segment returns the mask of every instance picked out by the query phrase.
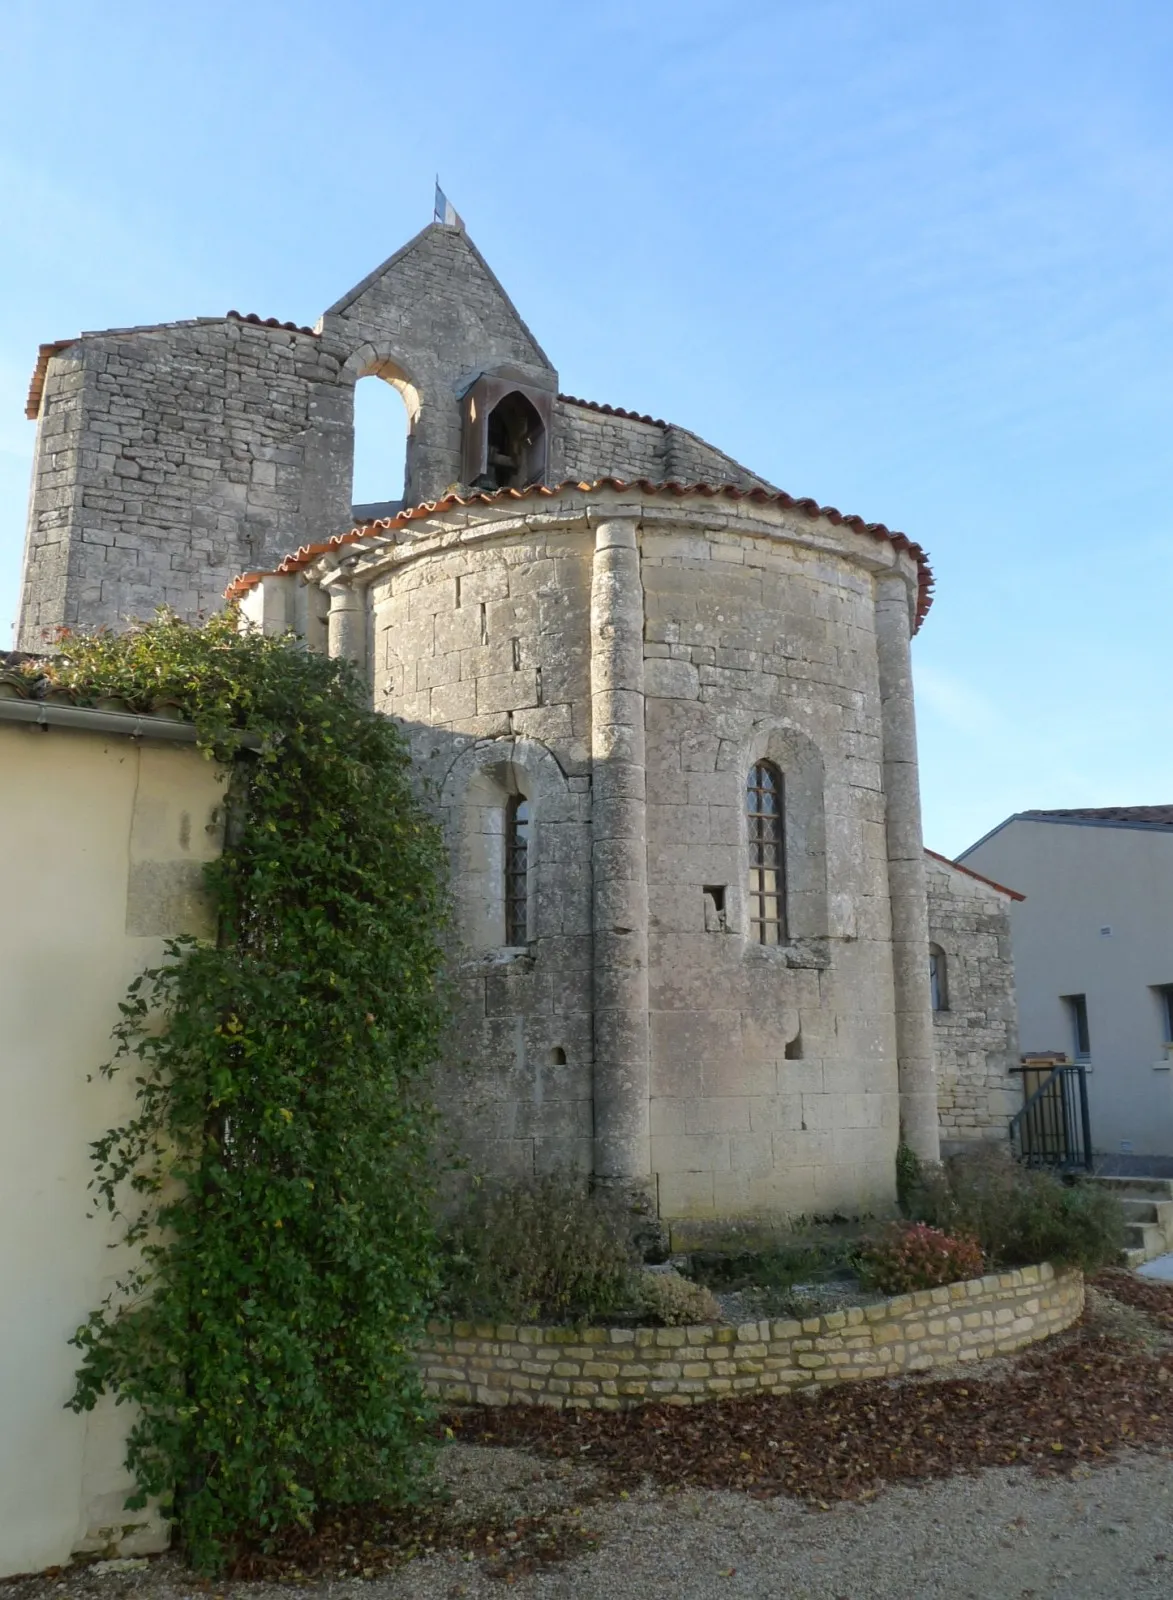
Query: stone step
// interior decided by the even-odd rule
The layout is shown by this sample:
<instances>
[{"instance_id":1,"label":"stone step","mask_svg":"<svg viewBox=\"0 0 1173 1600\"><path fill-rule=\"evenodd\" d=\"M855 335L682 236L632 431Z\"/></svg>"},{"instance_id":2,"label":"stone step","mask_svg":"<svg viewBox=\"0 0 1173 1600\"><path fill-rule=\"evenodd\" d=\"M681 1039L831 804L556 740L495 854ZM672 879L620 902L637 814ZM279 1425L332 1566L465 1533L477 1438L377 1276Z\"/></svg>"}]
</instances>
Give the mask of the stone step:
<instances>
[{"instance_id":1,"label":"stone step","mask_svg":"<svg viewBox=\"0 0 1173 1600\"><path fill-rule=\"evenodd\" d=\"M1146 1259L1167 1252L1168 1245L1164 1230L1154 1223L1127 1222L1125 1226L1125 1239L1127 1247L1142 1250L1146 1253Z\"/></svg>"},{"instance_id":2,"label":"stone step","mask_svg":"<svg viewBox=\"0 0 1173 1600\"><path fill-rule=\"evenodd\" d=\"M1173 1200L1166 1200L1136 1196L1122 1196L1120 1203L1126 1219L1131 1222L1146 1223L1154 1223L1165 1229L1167 1234L1173 1226Z\"/></svg>"},{"instance_id":3,"label":"stone step","mask_svg":"<svg viewBox=\"0 0 1173 1600\"><path fill-rule=\"evenodd\" d=\"M1121 1252L1120 1263L1131 1270L1144 1264L1148 1258L1143 1249L1131 1248L1126 1248Z\"/></svg>"},{"instance_id":4,"label":"stone step","mask_svg":"<svg viewBox=\"0 0 1173 1600\"><path fill-rule=\"evenodd\" d=\"M1092 1181L1119 1194L1122 1199L1127 1197L1166 1201L1173 1201L1173 1179L1135 1176L1094 1175Z\"/></svg>"}]
</instances>

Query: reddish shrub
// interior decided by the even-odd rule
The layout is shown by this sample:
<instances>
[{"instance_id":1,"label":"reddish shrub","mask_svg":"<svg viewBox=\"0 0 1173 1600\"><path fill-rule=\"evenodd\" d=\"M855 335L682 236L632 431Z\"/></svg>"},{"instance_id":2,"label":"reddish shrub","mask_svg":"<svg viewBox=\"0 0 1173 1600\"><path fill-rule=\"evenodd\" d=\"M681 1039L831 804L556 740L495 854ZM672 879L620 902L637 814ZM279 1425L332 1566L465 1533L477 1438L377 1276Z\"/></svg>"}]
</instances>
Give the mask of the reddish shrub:
<instances>
[{"instance_id":1,"label":"reddish shrub","mask_svg":"<svg viewBox=\"0 0 1173 1600\"><path fill-rule=\"evenodd\" d=\"M976 1239L964 1235L955 1237L923 1223L897 1225L865 1245L860 1255L861 1275L867 1285L891 1294L936 1287L980 1276L984 1268L983 1252Z\"/></svg>"}]
</instances>

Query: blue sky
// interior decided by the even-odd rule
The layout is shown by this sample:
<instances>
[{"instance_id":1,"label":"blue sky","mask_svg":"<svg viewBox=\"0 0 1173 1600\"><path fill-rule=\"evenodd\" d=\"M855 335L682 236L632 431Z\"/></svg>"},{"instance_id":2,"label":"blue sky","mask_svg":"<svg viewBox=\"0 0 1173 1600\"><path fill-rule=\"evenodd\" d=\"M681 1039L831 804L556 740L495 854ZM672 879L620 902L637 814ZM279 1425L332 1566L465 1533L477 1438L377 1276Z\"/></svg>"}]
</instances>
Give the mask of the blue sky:
<instances>
[{"instance_id":1,"label":"blue sky","mask_svg":"<svg viewBox=\"0 0 1173 1600\"><path fill-rule=\"evenodd\" d=\"M1018 808L1173 801L1171 716L1173 268L1173 8L1156 0L759 0L607 0L486 7L483 0L183 3L9 0L0 81L0 617L14 614L34 428L22 410L38 342L89 329L237 310L308 322L430 218L434 172L556 365L565 391L666 416L698 431L786 488L905 530L931 551L939 598L916 646L926 842L953 854ZM376 493L368 447L358 488Z\"/></svg>"}]
</instances>

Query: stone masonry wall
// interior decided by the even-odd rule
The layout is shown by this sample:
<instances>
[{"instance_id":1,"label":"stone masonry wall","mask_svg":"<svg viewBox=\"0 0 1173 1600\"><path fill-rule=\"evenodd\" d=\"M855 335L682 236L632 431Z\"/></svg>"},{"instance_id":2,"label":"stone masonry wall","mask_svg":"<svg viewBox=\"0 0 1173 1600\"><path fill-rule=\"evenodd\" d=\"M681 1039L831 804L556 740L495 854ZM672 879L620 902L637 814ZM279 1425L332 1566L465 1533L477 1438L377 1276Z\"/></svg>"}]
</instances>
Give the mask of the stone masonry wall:
<instances>
[{"instance_id":1,"label":"stone masonry wall","mask_svg":"<svg viewBox=\"0 0 1173 1600\"><path fill-rule=\"evenodd\" d=\"M899 1109L892 984L872 580L849 560L728 529L644 529L642 571L646 599L649 949L652 1044L652 1157L663 1216L689 1218L875 1211L892 1204ZM773 759L784 778L788 938L774 949L753 942L745 899L748 863L744 816L746 773L761 758ZM715 912L712 889L723 894L724 912Z\"/></svg>"},{"instance_id":2,"label":"stone masonry wall","mask_svg":"<svg viewBox=\"0 0 1173 1600\"><path fill-rule=\"evenodd\" d=\"M327 311L315 332L226 316L87 334L47 358L41 395L18 638L19 648L41 648L58 626L118 627L165 604L189 619L219 609L226 584L241 572L273 568L286 553L344 530L351 521L355 383L364 377L391 382L403 395L409 418L406 485L387 484L387 497L420 504L459 484L462 470L461 397L483 371L506 371L520 382L555 392L558 376L481 255L461 229L436 225L425 229ZM754 484L763 480L685 430L561 401L556 405L546 479L673 478Z\"/></svg>"},{"instance_id":3,"label":"stone masonry wall","mask_svg":"<svg viewBox=\"0 0 1173 1600\"><path fill-rule=\"evenodd\" d=\"M55 626L118 627L165 604L189 618L219 610L225 585L239 571L271 565L287 550L345 519L349 497L349 459L332 460L326 414L337 395L339 354L306 333L260 327L239 320L211 319L159 328L86 335L49 362L41 407L26 547L19 648L36 649Z\"/></svg>"},{"instance_id":4,"label":"stone masonry wall","mask_svg":"<svg viewBox=\"0 0 1173 1600\"><path fill-rule=\"evenodd\" d=\"M476 1169L504 1175L591 1170L592 1108L589 609L592 540L586 529L423 551L371 587L374 705L402 721L422 780L433 796L448 835L457 905L456 1008L437 1092L455 1141ZM487 926L486 911L504 881L499 828L510 785L531 799L529 939L525 948L506 949L502 928Z\"/></svg>"},{"instance_id":5,"label":"stone masonry wall","mask_svg":"<svg viewBox=\"0 0 1173 1600\"><path fill-rule=\"evenodd\" d=\"M572 1328L434 1322L417 1351L428 1392L448 1404L539 1404L557 1408L627 1409L645 1403L691 1404L726 1396L763 1391L792 1391L847 1381L887 1377L1007 1354L1069 1327L1083 1311L1084 1285L1079 1272L1058 1274L1046 1263L798 1321L755 1321L736 1328L711 1325L658 1329Z\"/></svg>"},{"instance_id":6,"label":"stone masonry wall","mask_svg":"<svg viewBox=\"0 0 1173 1600\"><path fill-rule=\"evenodd\" d=\"M942 1143L946 1152L978 1140L1005 1141L1010 1117L1022 1107L1022 1082L1013 1070L1018 1061L1017 1014L1008 895L930 854L926 859L930 940L945 954L945 1008L932 1014L937 1065L938 1110Z\"/></svg>"}]
</instances>

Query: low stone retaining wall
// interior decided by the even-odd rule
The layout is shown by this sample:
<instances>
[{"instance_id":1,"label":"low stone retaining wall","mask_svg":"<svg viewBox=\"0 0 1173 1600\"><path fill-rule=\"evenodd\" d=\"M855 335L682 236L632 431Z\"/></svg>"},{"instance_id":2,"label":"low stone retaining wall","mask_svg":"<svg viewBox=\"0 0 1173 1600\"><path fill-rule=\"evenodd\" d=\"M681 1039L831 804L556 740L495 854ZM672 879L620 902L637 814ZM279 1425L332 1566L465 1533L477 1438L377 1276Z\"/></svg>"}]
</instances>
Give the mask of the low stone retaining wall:
<instances>
[{"instance_id":1,"label":"low stone retaining wall","mask_svg":"<svg viewBox=\"0 0 1173 1600\"><path fill-rule=\"evenodd\" d=\"M417 1354L429 1393L447 1402L487 1404L536 1403L557 1407L620 1409L652 1401L687 1404L726 1395L883 1377L990 1357L1016 1350L1069 1326L1083 1312L1084 1284L1079 1272L1057 1274L1049 1264L1002 1273L806 1319L650 1329L578 1328L432 1322Z\"/></svg>"}]
</instances>

